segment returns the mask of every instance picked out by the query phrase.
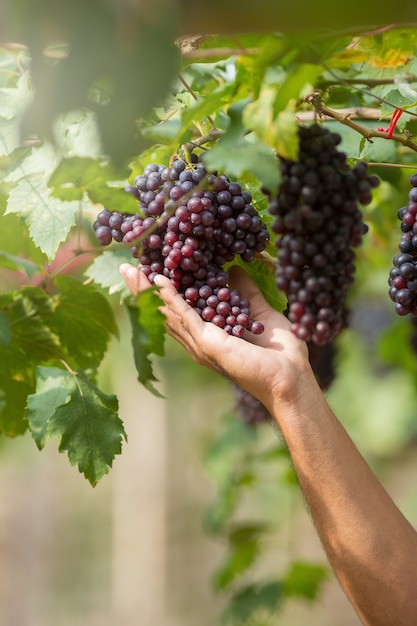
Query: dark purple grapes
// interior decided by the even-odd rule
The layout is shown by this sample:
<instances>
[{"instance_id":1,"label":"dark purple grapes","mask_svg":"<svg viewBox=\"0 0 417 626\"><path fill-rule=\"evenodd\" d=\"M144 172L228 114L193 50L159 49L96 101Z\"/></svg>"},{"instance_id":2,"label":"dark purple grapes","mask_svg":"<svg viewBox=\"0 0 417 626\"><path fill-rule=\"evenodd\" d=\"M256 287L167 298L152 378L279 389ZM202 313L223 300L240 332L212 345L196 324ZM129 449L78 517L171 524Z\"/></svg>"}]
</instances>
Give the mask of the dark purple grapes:
<instances>
[{"instance_id":1,"label":"dark purple grapes","mask_svg":"<svg viewBox=\"0 0 417 626\"><path fill-rule=\"evenodd\" d=\"M369 230L364 223L359 204L368 204L371 200L371 189L377 186L379 180L374 176L367 176L367 163L359 162L351 169L346 162L346 155L337 148L341 141L341 137L316 123L308 127L299 127L299 153L297 162L280 157L281 183L277 195L269 195L269 210L274 219L272 230L277 235L278 261L276 286L286 294L288 301L288 317L292 324L292 330L301 339L322 345L332 341L341 331L345 314L345 303L349 287L353 284L355 271L355 256L353 249L361 244L363 235Z\"/></svg>"},{"instance_id":2,"label":"dark purple grapes","mask_svg":"<svg viewBox=\"0 0 417 626\"><path fill-rule=\"evenodd\" d=\"M249 426L256 426L262 424L271 422L271 415L264 405L254 396L235 383L231 383L231 387L234 398L234 409L238 417Z\"/></svg>"},{"instance_id":3,"label":"dark purple grapes","mask_svg":"<svg viewBox=\"0 0 417 626\"><path fill-rule=\"evenodd\" d=\"M417 174L413 174L410 178L411 189L409 193L409 201L407 205L398 210L397 215L401 223L400 229L402 234L398 245L399 253L393 257L393 266L390 271L388 280L389 286L389 297L394 303L395 312L400 316L411 315L417 317L417 239L416 235L417 231Z\"/></svg>"},{"instance_id":4,"label":"dark purple grapes","mask_svg":"<svg viewBox=\"0 0 417 626\"><path fill-rule=\"evenodd\" d=\"M98 215L94 227L97 239L101 245L109 245L113 240L130 246L134 257L138 258L141 268L152 284L157 273L168 277L188 304L194 308L205 321L209 321L234 336L241 337L246 329L257 335L263 332L263 324L250 318L248 302L241 300L239 293L228 288L229 276L222 266L238 255L246 262L253 261L257 253L264 250L269 240L268 231L252 204L252 196L242 189L240 184L229 180L226 176L207 173L204 164L193 158L191 164L177 158L170 167L154 164L147 165L143 173L135 178L135 185L126 186L125 191L138 199L139 214L135 215L105 210Z\"/></svg>"}]
</instances>

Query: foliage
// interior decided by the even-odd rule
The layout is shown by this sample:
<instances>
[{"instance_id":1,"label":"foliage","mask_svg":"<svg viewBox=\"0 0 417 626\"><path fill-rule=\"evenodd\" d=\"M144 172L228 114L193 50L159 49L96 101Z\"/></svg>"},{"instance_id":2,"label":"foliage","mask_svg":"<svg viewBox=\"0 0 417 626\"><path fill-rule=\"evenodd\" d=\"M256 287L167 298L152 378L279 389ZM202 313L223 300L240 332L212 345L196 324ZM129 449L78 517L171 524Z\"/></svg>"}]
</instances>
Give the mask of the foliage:
<instances>
[{"instance_id":1,"label":"foliage","mask_svg":"<svg viewBox=\"0 0 417 626\"><path fill-rule=\"evenodd\" d=\"M81 7L79 2L66 3L66 27L59 43L35 28L17 29L23 39L0 49L0 270L0 431L11 438L28 430L41 450L52 437L93 486L108 472L126 437L115 396L98 388L100 366L111 338L118 336L118 309L125 306L132 331L132 350L140 384L159 395L152 357L164 355L164 327L159 298L150 290L136 300L128 293L118 271L121 262L131 260L130 250L115 244L103 251L94 240L92 224L101 207L135 213L138 205L123 189L151 162L168 163L173 154L199 153L209 168L225 172L251 192L256 207L269 227L271 223L262 186L274 191L280 183L277 155L293 158L297 155L297 125L318 119L342 134L342 146L352 163L362 158L383 181L365 215L371 230L358 259L358 280L351 297L351 309L361 310L373 298L385 297L386 318L374 334L370 369L397 370L416 386L417 367L410 341L411 330L407 319L393 323L385 280L397 243L396 211L407 199L407 178L416 166L417 91L416 36L412 29L387 27L371 33L320 31L291 34L265 33L197 37L174 44L178 26L171 11L162 12L164 18L134 22L131 30L100 3L82 4L83 22L74 19ZM271 528L258 520L242 523L238 515L242 495L259 486L263 467L273 460L286 461L278 480L281 489L293 489L296 482L283 444L272 451L258 446L258 431L231 420L220 433L207 458L208 469L217 485L217 496L206 516L206 530L224 538L228 554L214 576L213 586L232 597L223 617L224 624L254 624L258 612L277 613L285 599L298 596L314 601L326 576L321 564L295 562L277 579L257 582L250 578ZM286 301L274 288L275 249L273 244L248 270L273 306L282 311ZM13 24L29 25L34 3L22 2L13 7ZM355 347L371 339L357 326L351 342L342 340L342 351L355 356ZM404 110L390 138L386 130L394 110ZM399 445L411 435L409 422L398 437ZM54 9L50 23L61 21ZM362 382L353 380L355 392Z\"/></svg>"}]
</instances>

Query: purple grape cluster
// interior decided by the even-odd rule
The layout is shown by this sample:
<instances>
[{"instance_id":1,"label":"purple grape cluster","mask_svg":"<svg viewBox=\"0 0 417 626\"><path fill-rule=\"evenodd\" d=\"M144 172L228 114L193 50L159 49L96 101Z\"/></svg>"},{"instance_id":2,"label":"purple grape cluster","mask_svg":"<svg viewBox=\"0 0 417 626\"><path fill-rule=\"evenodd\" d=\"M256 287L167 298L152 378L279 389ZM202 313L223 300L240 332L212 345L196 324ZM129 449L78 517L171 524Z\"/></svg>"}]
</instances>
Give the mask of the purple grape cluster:
<instances>
[{"instance_id":1,"label":"purple grape cluster","mask_svg":"<svg viewBox=\"0 0 417 626\"><path fill-rule=\"evenodd\" d=\"M256 426L267 422L271 422L271 415L264 405L253 395L235 383L231 383L231 387L234 400L234 410L236 414L243 422L249 426Z\"/></svg>"},{"instance_id":2,"label":"purple grape cluster","mask_svg":"<svg viewBox=\"0 0 417 626\"><path fill-rule=\"evenodd\" d=\"M278 260L276 286L286 294L288 301L288 317L292 324L292 330L301 339L323 345L336 337L344 325L346 293L354 281L355 267L355 255L353 249L361 244L363 234L367 232L358 203L365 205L371 202L373 188L379 185L378 177L368 175L366 162L358 162L352 169L348 165L345 154L337 149L342 137L317 124L307 127L299 126L299 147L298 162L280 157L280 166L282 177L278 193L274 198L270 193L269 211L274 217L273 232L277 234Z\"/></svg>"},{"instance_id":3,"label":"purple grape cluster","mask_svg":"<svg viewBox=\"0 0 417 626\"><path fill-rule=\"evenodd\" d=\"M320 388L324 391L330 388L336 377L336 365L337 349L336 342L333 340L323 345L318 345L311 341L308 342L309 354L309 360L310 364Z\"/></svg>"},{"instance_id":4,"label":"purple grape cluster","mask_svg":"<svg viewBox=\"0 0 417 626\"><path fill-rule=\"evenodd\" d=\"M403 316L409 314L417 317L417 174L412 174L410 181L412 187L409 192L409 201L407 205L401 208L398 212L398 217L401 222L401 228L402 234L398 245L399 253L394 256L393 261L393 266L389 274L389 295L391 299L395 304L395 310L398 315Z\"/></svg>"},{"instance_id":5,"label":"purple grape cluster","mask_svg":"<svg viewBox=\"0 0 417 626\"><path fill-rule=\"evenodd\" d=\"M246 329L255 334L263 333L263 324L251 319L249 302L241 297L238 291L228 288L229 276L223 266L238 255L246 262L253 261L257 253L264 250L269 239L268 232L252 203L252 196L241 188L239 183L231 181L227 176L207 173L204 163L197 160L189 164L177 158L170 167L156 164L147 165L142 175L136 177L135 184L127 187L125 191L136 196L141 212L135 215L104 210L100 212L94 225L96 237L100 244L108 246L113 240L131 246L133 256L139 260L141 269L152 284L157 273L168 277L185 300L196 310L203 320L212 322L234 336L241 337Z\"/></svg>"}]
</instances>

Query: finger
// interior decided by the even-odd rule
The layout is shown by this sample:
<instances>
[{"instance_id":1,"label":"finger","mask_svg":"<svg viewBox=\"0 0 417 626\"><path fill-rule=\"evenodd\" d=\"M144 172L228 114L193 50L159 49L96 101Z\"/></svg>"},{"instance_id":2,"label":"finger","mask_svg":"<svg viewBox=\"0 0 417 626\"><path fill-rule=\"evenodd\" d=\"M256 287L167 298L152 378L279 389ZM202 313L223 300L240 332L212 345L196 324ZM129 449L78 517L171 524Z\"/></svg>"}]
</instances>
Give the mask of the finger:
<instances>
[{"instance_id":1,"label":"finger","mask_svg":"<svg viewBox=\"0 0 417 626\"><path fill-rule=\"evenodd\" d=\"M135 297L142 291L143 291L151 286L151 284L145 274L137 268L128 263L124 263L120 266L119 270L125 280L126 284L128 288Z\"/></svg>"},{"instance_id":2,"label":"finger","mask_svg":"<svg viewBox=\"0 0 417 626\"><path fill-rule=\"evenodd\" d=\"M183 334L184 330L194 337L198 337L204 326L204 322L200 317L187 303L178 293L176 289L169 279L162 275L155 276L155 285L159 287L159 294L166 305L166 311L169 327L179 335Z\"/></svg>"}]
</instances>

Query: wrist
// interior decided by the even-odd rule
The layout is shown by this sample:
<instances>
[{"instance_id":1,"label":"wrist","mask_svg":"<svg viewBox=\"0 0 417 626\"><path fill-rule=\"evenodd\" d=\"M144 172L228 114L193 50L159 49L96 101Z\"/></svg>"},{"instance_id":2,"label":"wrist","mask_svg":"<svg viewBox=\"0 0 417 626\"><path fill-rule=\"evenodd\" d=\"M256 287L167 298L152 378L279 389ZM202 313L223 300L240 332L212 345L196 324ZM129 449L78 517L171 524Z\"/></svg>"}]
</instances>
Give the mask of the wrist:
<instances>
[{"instance_id":1,"label":"wrist","mask_svg":"<svg viewBox=\"0 0 417 626\"><path fill-rule=\"evenodd\" d=\"M311 415L313 407L325 401L322 391L318 384L309 362L306 361L299 364L299 366L293 371L291 376L282 377L272 386L264 403L268 409L273 418L281 429L283 422L291 421L300 416Z\"/></svg>"}]
</instances>

